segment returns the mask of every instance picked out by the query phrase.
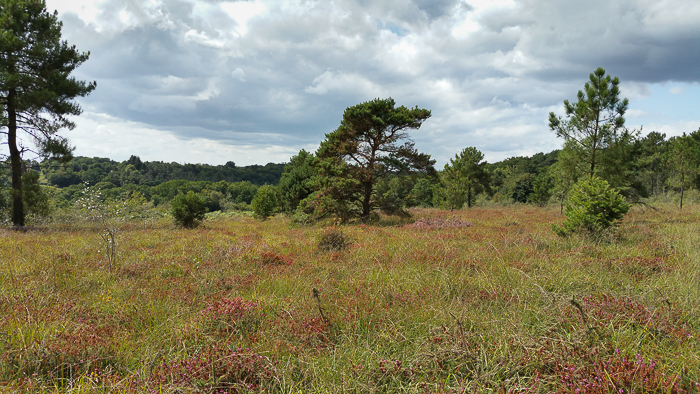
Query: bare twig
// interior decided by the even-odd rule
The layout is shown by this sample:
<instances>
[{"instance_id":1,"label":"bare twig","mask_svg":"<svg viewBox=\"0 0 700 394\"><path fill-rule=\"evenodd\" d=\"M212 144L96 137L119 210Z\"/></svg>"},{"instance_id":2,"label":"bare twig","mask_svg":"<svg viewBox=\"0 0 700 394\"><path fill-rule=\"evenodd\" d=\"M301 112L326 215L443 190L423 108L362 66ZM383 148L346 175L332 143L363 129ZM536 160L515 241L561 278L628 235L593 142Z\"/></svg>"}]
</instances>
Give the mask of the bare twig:
<instances>
[{"instance_id":1,"label":"bare twig","mask_svg":"<svg viewBox=\"0 0 700 394\"><path fill-rule=\"evenodd\" d=\"M320 297L320 293L318 289L314 288L312 288L312 294L316 301L318 310L324 322L328 324L329 322L328 318L325 316L324 311L321 305Z\"/></svg>"},{"instance_id":2,"label":"bare twig","mask_svg":"<svg viewBox=\"0 0 700 394\"><path fill-rule=\"evenodd\" d=\"M579 302L575 300L575 294L570 301L571 304L578 309L582 317L584 324L588 325L587 321L587 317L583 309L583 308Z\"/></svg>"}]
</instances>

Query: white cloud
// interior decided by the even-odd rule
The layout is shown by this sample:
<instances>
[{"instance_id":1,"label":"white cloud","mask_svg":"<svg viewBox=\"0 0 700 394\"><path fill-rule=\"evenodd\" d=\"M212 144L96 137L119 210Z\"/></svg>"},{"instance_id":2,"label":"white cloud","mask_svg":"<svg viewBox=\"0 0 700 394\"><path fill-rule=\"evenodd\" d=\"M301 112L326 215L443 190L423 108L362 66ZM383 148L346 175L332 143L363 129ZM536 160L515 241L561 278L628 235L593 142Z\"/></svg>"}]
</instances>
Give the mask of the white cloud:
<instances>
[{"instance_id":1,"label":"white cloud","mask_svg":"<svg viewBox=\"0 0 700 394\"><path fill-rule=\"evenodd\" d=\"M493 60L493 65L494 69L505 72L507 74L513 76L522 76L543 69L543 65L536 59L530 56L521 50L515 49L506 53L498 51Z\"/></svg>"},{"instance_id":2,"label":"white cloud","mask_svg":"<svg viewBox=\"0 0 700 394\"><path fill-rule=\"evenodd\" d=\"M670 93L675 95L684 93L684 89L682 87L676 86L677 87L672 87L669 91Z\"/></svg>"},{"instance_id":3,"label":"white cloud","mask_svg":"<svg viewBox=\"0 0 700 394\"><path fill-rule=\"evenodd\" d=\"M215 97L219 96L220 92L216 85L217 81L217 78L211 78L208 83L207 88L197 94L194 98L195 101L205 101Z\"/></svg>"},{"instance_id":4,"label":"white cloud","mask_svg":"<svg viewBox=\"0 0 700 394\"><path fill-rule=\"evenodd\" d=\"M197 137L188 139L178 138L168 131L155 129L144 123L127 121L102 113L84 113L77 121L80 127L75 130L64 133L76 147L76 155L95 157L107 157L120 161L128 159L132 155L139 155L143 160L185 163L204 163L216 165L224 164L228 161L235 161L237 165L265 164L269 162L280 163L286 161L301 149L283 144L236 143ZM318 145L305 145L304 148L313 152ZM235 138L235 133L231 133L231 137Z\"/></svg>"},{"instance_id":5,"label":"white cloud","mask_svg":"<svg viewBox=\"0 0 700 394\"><path fill-rule=\"evenodd\" d=\"M643 130L646 132L655 131L666 134L667 138L675 136L680 136L684 133L690 133L700 129L700 120L696 121L677 122L667 123L655 123L645 124ZM639 128L641 126L635 126L635 128Z\"/></svg>"},{"instance_id":6,"label":"white cloud","mask_svg":"<svg viewBox=\"0 0 700 394\"><path fill-rule=\"evenodd\" d=\"M256 0L254 1L244 1L226 2L221 5L221 9L229 15L233 19L237 22L237 26L235 29L239 36L243 36L247 34L250 22L256 17L260 16L267 10L267 6L261 1Z\"/></svg>"},{"instance_id":7,"label":"white cloud","mask_svg":"<svg viewBox=\"0 0 700 394\"><path fill-rule=\"evenodd\" d=\"M118 0L103 0L100 4L100 12L91 23L97 32L112 35L154 23L161 28L173 27L172 23L163 12L164 3L159 0L148 0L135 2Z\"/></svg>"},{"instance_id":8,"label":"white cloud","mask_svg":"<svg viewBox=\"0 0 700 394\"><path fill-rule=\"evenodd\" d=\"M646 27L665 32L676 30L680 27L682 28L689 27L697 27L698 17L700 14L700 2L693 1L680 3L673 1L645 0L640 0L639 3L640 8L645 11L642 19Z\"/></svg>"},{"instance_id":9,"label":"white cloud","mask_svg":"<svg viewBox=\"0 0 700 394\"><path fill-rule=\"evenodd\" d=\"M620 92L621 96L630 99L628 100L644 99L650 97L652 94L652 89L648 83L636 82L629 82L621 81Z\"/></svg>"},{"instance_id":10,"label":"white cloud","mask_svg":"<svg viewBox=\"0 0 700 394\"><path fill-rule=\"evenodd\" d=\"M452 35L456 38L460 39L464 39L484 29L481 19L493 13L506 10L513 10L519 5L513 0L470 0L467 7L463 2L458 3L452 11L454 25L451 30Z\"/></svg>"},{"instance_id":11,"label":"white cloud","mask_svg":"<svg viewBox=\"0 0 700 394\"><path fill-rule=\"evenodd\" d=\"M326 71L314 79L311 86L308 86L303 90L307 93L318 95L325 95L332 91L347 93L355 93L362 96L374 98L382 95L382 88L358 74L348 74L330 71Z\"/></svg>"},{"instance_id":12,"label":"white cloud","mask_svg":"<svg viewBox=\"0 0 700 394\"><path fill-rule=\"evenodd\" d=\"M380 39L387 41L383 50L377 52L377 58L384 63L385 67L394 69L399 72L408 74L416 77L422 70L422 63L418 57L421 53L418 47L420 45L415 35L411 35L399 37L385 31L380 32Z\"/></svg>"},{"instance_id":13,"label":"white cloud","mask_svg":"<svg viewBox=\"0 0 700 394\"><path fill-rule=\"evenodd\" d=\"M69 12L75 13L80 19L87 23L95 23L102 7L105 1L93 0L46 0L47 8L51 13L54 9L55 10L62 14Z\"/></svg>"},{"instance_id":14,"label":"white cloud","mask_svg":"<svg viewBox=\"0 0 700 394\"><path fill-rule=\"evenodd\" d=\"M231 74L232 77L242 82L245 82L246 80L246 76L244 71L240 68L236 68Z\"/></svg>"},{"instance_id":15,"label":"white cloud","mask_svg":"<svg viewBox=\"0 0 700 394\"><path fill-rule=\"evenodd\" d=\"M191 29L184 34L184 40L187 42L193 42L202 45L209 46L215 48L222 48L225 46L225 42L221 40L208 37L204 32L199 32L193 29Z\"/></svg>"},{"instance_id":16,"label":"white cloud","mask_svg":"<svg viewBox=\"0 0 700 394\"><path fill-rule=\"evenodd\" d=\"M138 112L155 114L166 113L173 110L178 111L194 111L197 107L197 102L202 101L207 101L220 95L221 91L217 86L218 78L213 78L208 81L205 88L193 94L186 94L190 91L197 85L196 81L181 78L173 76L168 76L163 78L157 78L158 83L156 88L147 94L143 94L139 96L128 105L130 109Z\"/></svg>"},{"instance_id":17,"label":"white cloud","mask_svg":"<svg viewBox=\"0 0 700 394\"><path fill-rule=\"evenodd\" d=\"M628 120L644 118L649 115L644 111L642 110L632 109L628 109L625 114L625 118Z\"/></svg>"}]
</instances>

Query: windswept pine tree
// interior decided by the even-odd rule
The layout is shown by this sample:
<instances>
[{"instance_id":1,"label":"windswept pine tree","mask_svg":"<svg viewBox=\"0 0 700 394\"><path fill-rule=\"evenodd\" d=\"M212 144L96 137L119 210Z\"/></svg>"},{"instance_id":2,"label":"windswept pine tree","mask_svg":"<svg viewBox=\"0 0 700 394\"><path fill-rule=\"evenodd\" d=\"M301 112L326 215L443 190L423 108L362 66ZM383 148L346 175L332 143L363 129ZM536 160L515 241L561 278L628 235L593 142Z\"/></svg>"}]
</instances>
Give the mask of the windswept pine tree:
<instances>
[{"instance_id":1,"label":"windswept pine tree","mask_svg":"<svg viewBox=\"0 0 700 394\"><path fill-rule=\"evenodd\" d=\"M88 83L70 77L71 72L88 59L90 53L82 53L61 39L62 24L57 17L57 13L47 13L44 0L0 0L0 103L2 110L0 117L0 132L6 135L11 164L12 180L12 221L15 226L23 226L25 222L24 201L22 182L22 158L24 153L32 151L31 145L37 146L34 152L44 157L51 157L64 161L70 160L73 150L66 139L56 134L62 128L72 129L75 125L67 117L71 115L78 115L83 111L73 99L88 95L96 86L96 82Z\"/></svg>"}]
</instances>

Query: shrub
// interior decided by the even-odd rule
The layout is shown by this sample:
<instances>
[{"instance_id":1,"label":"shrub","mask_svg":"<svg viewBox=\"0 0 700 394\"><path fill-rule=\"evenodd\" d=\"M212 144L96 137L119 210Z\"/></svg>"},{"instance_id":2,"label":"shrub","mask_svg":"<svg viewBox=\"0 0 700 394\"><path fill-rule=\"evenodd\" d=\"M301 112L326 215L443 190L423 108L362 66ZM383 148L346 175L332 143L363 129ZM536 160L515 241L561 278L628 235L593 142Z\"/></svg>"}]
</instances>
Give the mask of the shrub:
<instances>
[{"instance_id":1,"label":"shrub","mask_svg":"<svg viewBox=\"0 0 700 394\"><path fill-rule=\"evenodd\" d=\"M117 235L121 230L124 223L127 217L126 213L128 206L126 201L111 201L105 199L100 189L94 186L90 187L86 186L82 193L82 197L77 200L75 204L78 207L85 218L97 226L97 230L101 240L101 246L111 271L117 255Z\"/></svg>"},{"instance_id":2,"label":"shrub","mask_svg":"<svg viewBox=\"0 0 700 394\"><path fill-rule=\"evenodd\" d=\"M275 375L274 369L270 361L265 357L240 348L232 349L224 347L213 346L193 353L180 360L165 361L159 364L155 365L146 384L151 388L146 392L165 392L169 393L180 392L227 393L262 392L274 391Z\"/></svg>"},{"instance_id":3,"label":"shrub","mask_svg":"<svg viewBox=\"0 0 700 394\"><path fill-rule=\"evenodd\" d=\"M186 228L194 228L198 226L205 217L206 209L205 203L202 197L190 190L187 194L178 194L171 203L172 208L171 212L175 223L181 225Z\"/></svg>"},{"instance_id":4,"label":"shrub","mask_svg":"<svg viewBox=\"0 0 700 394\"><path fill-rule=\"evenodd\" d=\"M575 184L571 190L565 206L566 219L562 227L552 225L553 231L562 237L575 232L585 232L594 235L616 225L616 221L620 220L628 211L630 207L623 197L604 180L596 177L583 179Z\"/></svg>"},{"instance_id":5,"label":"shrub","mask_svg":"<svg viewBox=\"0 0 700 394\"><path fill-rule=\"evenodd\" d=\"M346 249L350 244L349 240L344 233L340 230L335 228L331 228L323 231L320 235L318 242L318 248L321 250L326 252L331 251L341 251Z\"/></svg>"},{"instance_id":6,"label":"shrub","mask_svg":"<svg viewBox=\"0 0 700 394\"><path fill-rule=\"evenodd\" d=\"M259 188L251 203L255 218L265 219L275 214L279 206L279 202L278 189L274 186L270 185L266 185Z\"/></svg>"},{"instance_id":7,"label":"shrub","mask_svg":"<svg viewBox=\"0 0 700 394\"><path fill-rule=\"evenodd\" d=\"M313 221L311 216L300 209L297 209L291 217L289 222L293 225L300 226L305 226L310 225Z\"/></svg>"}]
</instances>

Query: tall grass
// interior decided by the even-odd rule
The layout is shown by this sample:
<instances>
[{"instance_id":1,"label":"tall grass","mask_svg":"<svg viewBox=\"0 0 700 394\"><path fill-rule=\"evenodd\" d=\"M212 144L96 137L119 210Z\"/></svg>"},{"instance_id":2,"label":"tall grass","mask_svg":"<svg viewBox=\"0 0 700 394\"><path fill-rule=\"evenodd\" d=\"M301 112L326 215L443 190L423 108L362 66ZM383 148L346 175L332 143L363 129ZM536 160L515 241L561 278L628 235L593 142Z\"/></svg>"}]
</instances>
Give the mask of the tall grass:
<instances>
[{"instance_id":1,"label":"tall grass","mask_svg":"<svg viewBox=\"0 0 700 394\"><path fill-rule=\"evenodd\" d=\"M616 235L594 241L575 237L560 239L550 232L551 224L562 220L557 208L543 209L522 206L477 208L464 211L415 210L413 224L342 226L331 231L321 227L294 227L283 217L261 222L248 217L223 217L207 220L203 229L178 229L164 219L122 227L114 269L109 270L95 230L78 224L44 228L23 233L0 229L0 391L162 393L171 392L400 392L441 393L474 392L669 393L699 392L700 272L700 211L693 207L681 213L669 206L656 211L635 208L627 217ZM332 232L340 232L348 243L342 248L319 248L319 239Z\"/></svg>"}]
</instances>

